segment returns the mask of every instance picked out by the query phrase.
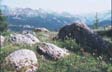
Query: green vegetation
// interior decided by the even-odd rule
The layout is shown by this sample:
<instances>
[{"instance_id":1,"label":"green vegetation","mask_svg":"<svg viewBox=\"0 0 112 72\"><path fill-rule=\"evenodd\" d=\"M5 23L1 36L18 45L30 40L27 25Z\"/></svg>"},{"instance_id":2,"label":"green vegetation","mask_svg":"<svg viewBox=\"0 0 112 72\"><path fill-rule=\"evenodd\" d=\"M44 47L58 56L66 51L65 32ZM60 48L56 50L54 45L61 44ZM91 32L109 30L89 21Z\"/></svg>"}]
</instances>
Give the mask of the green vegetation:
<instances>
[{"instance_id":1,"label":"green vegetation","mask_svg":"<svg viewBox=\"0 0 112 72\"><path fill-rule=\"evenodd\" d=\"M5 22L5 18L2 14L0 9L0 33L1 33L7 30L7 23Z\"/></svg>"},{"instance_id":2,"label":"green vegetation","mask_svg":"<svg viewBox=\"0 0 112 72\"><path fill-rule=\"evenodd\" d=\"M71 54L62 59L56 61L52 60L45 59L42 55L39 55L36 51L38 47L36 46L39 44L37 44L33 46L23 45L25 44L21 45L16 45L12 44L8 41L9 37L8 34L4 34L6 38L5 44L6 45L1 48L0 57L1 58L0 61L1 69L0 71L3 72L14 72L13 69L11 70L10 66L6 66L5 63L5 57L12 52L19 49L29 49L34 51L37 55L39 66L38 72L112 72L112 65L111 63L107 63L104 61L99 57L95 57L89 53L85 52L82 51L80 45L78 45L75 41L71 39L63 41L59 40L52 40L53 36L54 36L58 33L54 32L44 33L45 32L40 32L35 34L37 35L37 36L41 41L48 42L58 45L60 47L65 48L69 50L70 50Z\"/></svg>"},{"instance_id":3,"label":"green vegetation","mask_svg":"<svg viewBox=\"0 0 112 72\"><path fill-rule=\"evenodd\" d=\"M65 48L73 52L78 52L76 53L80 52L81 47L79 47L81 46L77 44L75 40L71 39L67 39L69 40L60 41L62 40L57 40L53 41L54 44L59 46L60 47Z\"/></svg>"}]
</instances>

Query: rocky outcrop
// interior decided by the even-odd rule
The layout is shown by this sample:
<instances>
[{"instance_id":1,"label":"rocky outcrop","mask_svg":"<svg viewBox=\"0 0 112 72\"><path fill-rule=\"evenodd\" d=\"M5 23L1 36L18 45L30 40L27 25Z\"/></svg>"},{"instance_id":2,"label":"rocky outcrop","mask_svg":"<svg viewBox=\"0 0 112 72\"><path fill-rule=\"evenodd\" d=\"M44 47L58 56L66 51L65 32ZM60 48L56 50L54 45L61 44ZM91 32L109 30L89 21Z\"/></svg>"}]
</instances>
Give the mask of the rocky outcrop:
<instances>
[{"instance_id":1,"label":"rocky outcrop","mask_svg":"<svg viewBox=\"0 0 112 72\"><path fill-rule=\"evenodd\" d=\"M93 51L97 51L98 54L103 53L107 53L108 55L108 52L111 57L112 55L111 50L112 52L112 47L109 43L104 40L90 29L89 30L89 26L88 28L85 24L78 23L74 23L70 25L67 25L62 28L61 29L58 34L58 39L62 39L63 40L69 38L75 39L77 43L78 43L82 44L80 45L86 48L84 49L88 51L89 50L93 52ZM89 49L85 49L88 47L89 47Z\"/></svg>"},{"instance_id":2,"label":"rocky outcrop","mask_svg":"<svg viewBox=\"0 0 112 72\"><path fill-rule=\"evenodd\" d=\"M59 47L53 44L49 43L40 43L39 45L38 52L49 57L53 58L55 60L62 58L67 55L69 55L69 53L66 49L62 48Z\"/></svg>"},{"instance_id":3,"label":"rocky outcrop","mask_svg":"<svg viewBox=\"0 0 112 72\"><path fill-rule=\"evenodd\" d=\"M12 34L10 38L10 41L15 44L29 44L30 45L40 42L38 38L37 38L33 35L29 33L24 33L26 34Z\"/></svg>"},{"instance_id":4,"label":"rocky outcrop","mask_svg":"<svg viewBox=\"0 0 112 72\"><path fill-rule=\"evenodd\" d=\"M0 36L0 47L2 47L4 45L5 37L1 35Z\"/></svg>"},{"instance_id":5,"label":"rocky outcrop","mask_svg":"<svg viewBox=\"0 0 112 72\"><path fill-rule=\"evenodd\" d=\"M14 52L13 52L9 55L6 57L6 65L11 65L9 66L13 68L12 69L16 70L18 72L35 72L38 68L38 64L36 56L34 52L30 50L26 49L20 49L22 50L18 50Z\"/></svg>"},{"instance_id":6,"label":"rocky outcrop","mask_svg":"<svg viewBox=\"0 0 112 72\"><path fill-rule=\"evenodd\" d=\"M49 32L49 30L45 28L37 28L36 27L35 32Z\"/></svg>"},{"instance_id":7,"label":"rocky outcrop","mask_svg":"<svg viewBox=\"0 0 112 72\"><path fill-rule=\"evenodd\" d=\"M81 36L87 32L88 34L88 32L92 34L94 32L88 28L85 24L78 23L74 23L70 25L67 25L61 28L58 34L58 38L60 39L64 39L62 40L69 38L76 38L77 36L77 38Z\"/></svg>"}]
</instances>

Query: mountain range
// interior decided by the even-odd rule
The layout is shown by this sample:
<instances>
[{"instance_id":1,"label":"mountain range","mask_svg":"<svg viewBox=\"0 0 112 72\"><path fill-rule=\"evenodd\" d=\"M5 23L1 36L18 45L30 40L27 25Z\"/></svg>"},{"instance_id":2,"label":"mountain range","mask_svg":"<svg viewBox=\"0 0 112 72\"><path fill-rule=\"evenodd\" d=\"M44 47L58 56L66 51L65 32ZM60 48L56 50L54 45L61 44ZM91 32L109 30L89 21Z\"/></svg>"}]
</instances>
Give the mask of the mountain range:
<instances>
[{"instance_id":1,"label":"mountain range","mask_svg":"<svg viewBox=\"0 0 112 72\"><path fill-rule=\"evenodd\" d=\"M77 14L72 15L72 14L66 12L60 13L55 12L51 11L46 11L40 8L36 10L29 8L15 8L13 9L7 6L4 6L4 5L0 7L2 11L2 13L6 16L8 24L9 24L9 28L13 29L14 30L18 30L26 28L31 28L29 29L40 27L44 27L49 29L50 30L58 30L65 25L68 24L78 21L84 22L86 24L90 26L92 26L94 24L95 20L95 15L96 13L81 14L77 15ZM103 26L110 25L112 21L111 18L112 18L111 15L111 13L112 15L111 10L106 10L108 11L98 12L99 26Z\"/></svg>"}]
</instances>

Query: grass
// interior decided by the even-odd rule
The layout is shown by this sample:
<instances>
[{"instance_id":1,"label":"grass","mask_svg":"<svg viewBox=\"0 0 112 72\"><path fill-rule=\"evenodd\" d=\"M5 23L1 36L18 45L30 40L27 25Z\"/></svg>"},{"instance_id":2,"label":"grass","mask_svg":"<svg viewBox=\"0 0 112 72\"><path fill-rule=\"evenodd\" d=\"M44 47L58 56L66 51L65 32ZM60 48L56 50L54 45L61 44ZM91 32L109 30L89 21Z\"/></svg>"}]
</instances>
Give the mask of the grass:
<instances>
[{"instance_id":1,"label":"grass","mask_svg":"<svg viewBox=\"0 0 112 72\"><path fill-rule=\"evenodd\" d=\"M6 39L5 46L1 48L0 57L1 72L14 72L14 70L9 67L5 65L5 57L12 52L19 49L28 49L33 50L36 54L38 59L39 67L38 71L36 72L112 72L112 65L111 63L107 63L98 57L92 57L94 56L88 53L82 53L80 45L79 45L73 40L72 39L63 41L59 40L52 40L53 36L54 36L58 33L54 32L45 33L43 32L38 32L40 33L36 33L37 38L39 38L39 40L43 42L47 42L52 43L60 47L65 48L69 50L70 50L71 54L68 56L66 56L66 57L59 60L53 61L55 60L51 60L45 59L43 55L39 55L36 50L37 50L38 46L38 44L34 45L35 46L21 45L14 45L12 44L7 40ZM9 34L5 34L8 40L9 36Z\"/></svg>"}]
</instances>

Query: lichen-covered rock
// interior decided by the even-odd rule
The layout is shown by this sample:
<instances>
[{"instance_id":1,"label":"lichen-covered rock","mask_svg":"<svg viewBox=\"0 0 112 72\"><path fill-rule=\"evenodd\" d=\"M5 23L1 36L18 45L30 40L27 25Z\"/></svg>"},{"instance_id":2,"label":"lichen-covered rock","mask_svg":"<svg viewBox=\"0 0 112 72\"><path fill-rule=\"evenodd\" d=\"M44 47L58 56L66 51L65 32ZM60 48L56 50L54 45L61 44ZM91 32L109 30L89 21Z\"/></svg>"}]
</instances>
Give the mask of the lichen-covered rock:
<instances>
[{"instance_id":1,"label":"lichen-covered rock","mask_svg":"<svg viewBox=\"0 0 112 72\"><path fill-rule=\"evenodd\" d=\"M0 47L2 47L4 43L5 39L5 37L1 35L0 36Z\"/></svg>"},{"instance_id":2,"label":"lichen-covered rock","mask_svg":"<svg viewBox=\"0 0 112 72\"><path fill-rule=\"evenodd\" d=\"M61 28L58 34L58 39L62 39L63 40L69 38L75 39L77 43L80 43L85 49L85 50L89 51L89 50L93 51L91 52L96 51L97 54L98 52L98 55L104 53L109 54L112 58L112 52L111 54L112 50L112 47L109 43L102 39L102 37L101 37L95 33L90 29L89 28L89 27L84 24L78 23L72 23L74 24L63 26L65 27ZM89 48L89 49L87 48L88 46Z\"/></svg>"},{"instance_id":3,"label":"lichen-covered rock","mask_svg":"<svg viewBox=\"0 0 112 72\"><path fill-rule=\"evenodd\" d=\"M20 49L22 50L18 50L14 52L13 52L9 55L6 57L6 64L9 65L18 72L35 72L38 68L38 64L36 56L34 52L30 50L26 49Z\"/></svg>"},{"instance_id":4,"label":"lichen-covered rock","mask_svg":"<svg viewBox=\"0 0 112 72\"><path fill-rule=\"evenodd\" d=\"M67 55L69 55L69 54L68 50L67 50L63 48L61 48L53 44L49 43L40 43L39 46L38 52L39 51L43 54L52 58L55 60L62 58Z\"/></svg>"},{"instance_id":5,"label":"lichen-covered rock","mask_svg":"<svg viewBox=\"0 0 112 72\"><path fill-rule=\"evenodd\" d=\"M29 33L25 34L12 34L10 38L10 41L15 44L29 44L30 45L40 42L38 38L37 38L33 35Z\"/></svg>"}]
</instances>

